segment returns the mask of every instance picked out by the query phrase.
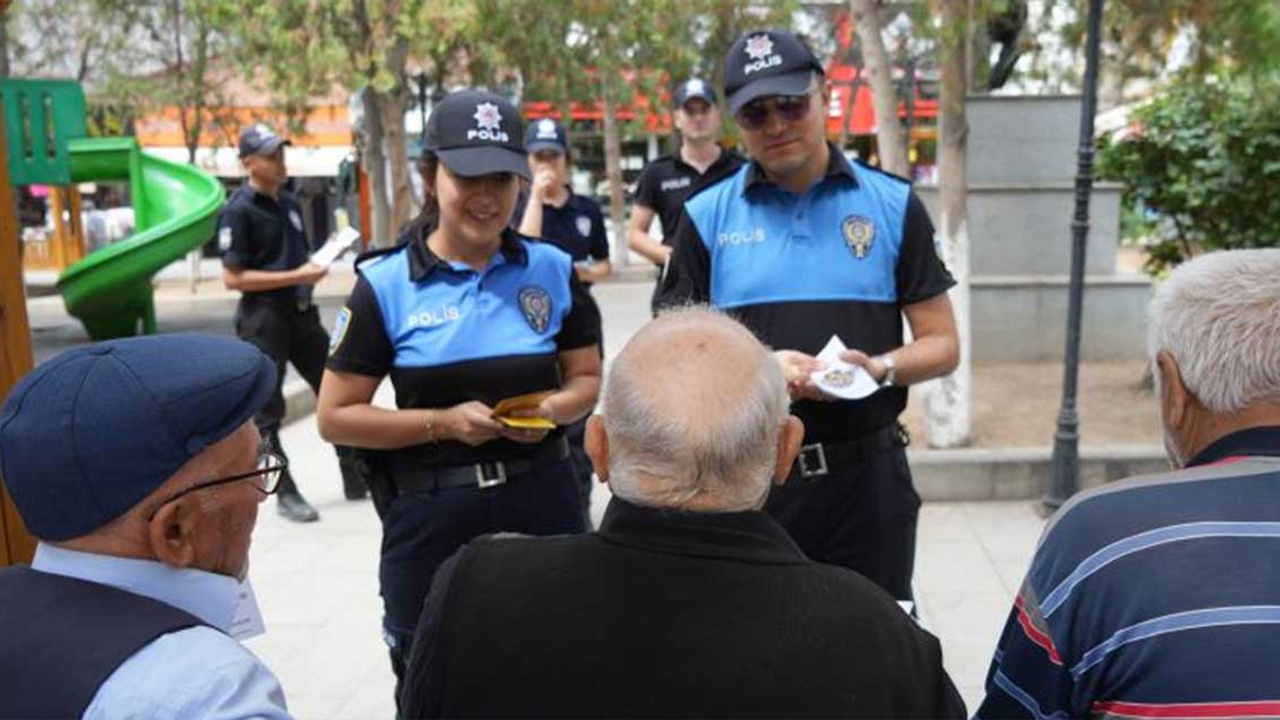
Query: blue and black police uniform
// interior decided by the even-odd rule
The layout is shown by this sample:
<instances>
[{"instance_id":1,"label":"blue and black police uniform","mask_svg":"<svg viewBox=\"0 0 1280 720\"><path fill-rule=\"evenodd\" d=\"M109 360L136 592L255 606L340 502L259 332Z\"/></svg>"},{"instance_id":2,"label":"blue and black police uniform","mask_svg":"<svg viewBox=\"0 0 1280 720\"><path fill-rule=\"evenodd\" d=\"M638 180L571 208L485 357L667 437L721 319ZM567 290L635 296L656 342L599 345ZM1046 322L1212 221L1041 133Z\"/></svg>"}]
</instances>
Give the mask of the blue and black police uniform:
<instances>
[{"instance_id":1,"label":"blue and black police uniform","mask_svg":"<svg viewBox=\"0 0 1280 720\"><path fill-rule=\"evenodd\" d=\"M933 227L923 206L906 180L845 158L834 145L829 145L830 159L823 178L802 195L796 195L768 181L754 161L690 197L676 234L673 257L658 300L664 306L688 302L707 302L741 320L768 346L816 355L834 333L847 345L875 356L903 345L902 308L944 293L955 283L936 253ZM805 423L806 439L790 482L772 491L765 509L784 525L809 557L859 571L900 599L910 599L919 498L913 487L904 451L906 436L896 419L908 402L906 387L884 387L866 399L855 401L796 401L791 410Z\"/></svg>"},{"instance_id":2,"label":"blue and black police uniform","mask_svg":"<svg viewBox=\"0 0 1280 720\"><path fill-rule=\"evenodd\" d=\"M574 272L570 256L551 245L531 240L510 229L503 232L500 250L483 271L437 257L425 244L432 227L426 222L411 224L399 247L360 258L356 286L336 322L328 369L378 378L390 375L399 408L446 408L474 400L493 406L504 398L561 387L558 353L599 343L600 317ZM379 578L385 611L384 627L397 677L402 675L414 629L435 569L464 543L481 534L504 531L541 535L583 532L586 527L562 429L555 429L539 444L531 445L500 438L476 447L452 440L379 453L387 488L375 488L384 530Z\"/></svg>"}]
</instances>

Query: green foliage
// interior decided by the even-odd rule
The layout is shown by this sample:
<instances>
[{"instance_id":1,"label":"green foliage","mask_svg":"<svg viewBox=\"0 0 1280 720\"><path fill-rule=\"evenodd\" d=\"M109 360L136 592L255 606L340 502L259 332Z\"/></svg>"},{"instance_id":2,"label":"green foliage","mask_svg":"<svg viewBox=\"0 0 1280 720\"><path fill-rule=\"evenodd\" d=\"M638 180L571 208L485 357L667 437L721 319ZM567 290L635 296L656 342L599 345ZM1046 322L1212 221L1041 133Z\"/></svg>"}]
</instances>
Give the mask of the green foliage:
<instances>
[{"instance_id":1,"label":"green foliage","mask_svg":"<svg viewBox=\"0 0 1280 720\"><path fill-rule=\"evenodd\" d=\"M1129 232L1150 235L1147 270L1157 275L1202 250L1277 247L1280 242L1280 130L1280 81L1237 76L1224 79L1212 78L1204 82L1180 82L1135 113L1133 119L1141 128L1134 136L1117 141L1109 137L1100 139L1097 167L1100 178L1123 182L1125 208L1144 219L1129 223Z\"/></svg>"}]
</instances>

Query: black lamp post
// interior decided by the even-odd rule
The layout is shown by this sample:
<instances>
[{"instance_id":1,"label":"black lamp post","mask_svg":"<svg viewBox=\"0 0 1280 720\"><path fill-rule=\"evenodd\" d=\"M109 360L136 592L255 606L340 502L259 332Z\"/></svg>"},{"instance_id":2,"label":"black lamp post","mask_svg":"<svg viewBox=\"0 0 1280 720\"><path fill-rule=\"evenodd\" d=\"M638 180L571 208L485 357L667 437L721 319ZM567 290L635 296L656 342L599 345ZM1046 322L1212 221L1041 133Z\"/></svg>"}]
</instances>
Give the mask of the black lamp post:
<instances>
[{"instance_id":1,"label":"black lamp post","mask_svg":"<svg viewBox=\"0 0 1280 720\"><path fill-rule=\"evenodd\" d=\"M1065 349L1063 396L1054 439L1051 476L1043 501L1047 508L1056 509L1079 489L1078 418L1076 403L1081 330L1084 270L1089 219L1089 203L1093 180L1092 176L1094 121L1096 103L1101 17L1105 0L1090 0L1088 8L1085 69L1078 149L1078 165L1075 183L1075 208L1072 223L1072 253Z\"/></svg>"}]
</instances>

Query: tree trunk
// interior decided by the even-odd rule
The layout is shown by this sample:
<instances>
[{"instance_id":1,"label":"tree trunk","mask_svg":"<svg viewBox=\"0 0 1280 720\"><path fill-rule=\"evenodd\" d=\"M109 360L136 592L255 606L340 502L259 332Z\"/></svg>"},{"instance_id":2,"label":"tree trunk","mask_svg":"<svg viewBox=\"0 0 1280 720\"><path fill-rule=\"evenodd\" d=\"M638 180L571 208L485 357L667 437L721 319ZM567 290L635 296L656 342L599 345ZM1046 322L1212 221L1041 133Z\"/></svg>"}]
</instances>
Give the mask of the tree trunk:
<instances>
[{"instance_id":1,"label":"tree trunk","mask_svg":"<svg viewBox=\"0 0 1280 720\"><path fill-rule=\"evenodd\" d=\"M613 233L613 243L612 254L618 266L626 267L628 263L628 245L625 224L623 180L621 166L621 148L620 135L615 115L617 107L607 78L602 84L606 173L610 187L610 220Z\"/></svg>"},{"instance_id":2,"label":"tree trunk","mask_svg":"<svg viewBox=\"0 0 1280 720\"><path fill-rule=\"evenodd\" d=\"M368 239L374 247L390 247L396 240L392 235L387 173L387 162L384 150L384 133L382 115L382 101L377 92L367 85L362 92L365 132L363 155L364 168L370 184L370 231L373 237Z\"/></svg>"},{"instance_id":3,"label":"tree trunk","mask_svg":"<svg viewBox=\"0 0 1280 720\"><path fill-rule=\"evenodd\" d=\"M939 187L941 211L940 223L942 255L958 284L950 293L960 338L960 364L953 373L938 380L925 398L928 427L928 444L933 447L959 447L969 444L971 437L971 386L967 213L967 124L965 104L967 65L966 4L949 0L936 0L934 7L941 15L941 86L939 108Z\"/></svg>"},{"instance_id":4,"label":"tree trunk","mask_svg":"<svg viewBox=\"0 0 1280 720\"><path fill-rule=\"evenodd\" d=\"M897 93L892 79L890 62L883 43L879 11L875 0L850 0L850 10L854 20L873 96L876 121L876 130L880 167L895 174L907 176L909 171L904 150L905 146L897 112L898 100Z\"/></svg>"},{"instance_id":5,"label":"tree trunk","mask_svg":"<svg viewBox=\"0 0 1280 720\"><path fill-rule=\"evenodd\" d=\"M401 38L396 43L388 58L388 66L397 83L393 89L380 96L386 157L389 164L391 211L390 227L393 233L412 219L414 212L414 200L410 183L406 144L407 136L404 125L404 118L408 105L408 91L406 71L407 41Z\"/></svg>"}]
</instances>

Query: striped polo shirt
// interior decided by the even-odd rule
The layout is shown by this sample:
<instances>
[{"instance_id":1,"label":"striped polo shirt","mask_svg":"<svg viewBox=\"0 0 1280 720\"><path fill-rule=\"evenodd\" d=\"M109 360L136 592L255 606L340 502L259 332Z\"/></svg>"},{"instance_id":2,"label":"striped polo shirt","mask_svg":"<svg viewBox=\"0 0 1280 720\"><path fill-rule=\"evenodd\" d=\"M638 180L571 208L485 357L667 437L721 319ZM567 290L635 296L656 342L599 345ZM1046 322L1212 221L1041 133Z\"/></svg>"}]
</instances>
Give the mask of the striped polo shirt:
<instances>
[{"instance_id":1,"label":"striped polo shirt","mask_svg":"<svg viewBox=\"0 0 1280 720\"><path fill-rule=\"evenodd\" d=\"M1256 427L1229 435L1208 446L1182 471L1121 481L1078 496L1065 504L1046 530L1002 634L986 683L987 696L976 717L1225 718L1280 718L1280 428Z\"/></svg>"}]
</instances>

